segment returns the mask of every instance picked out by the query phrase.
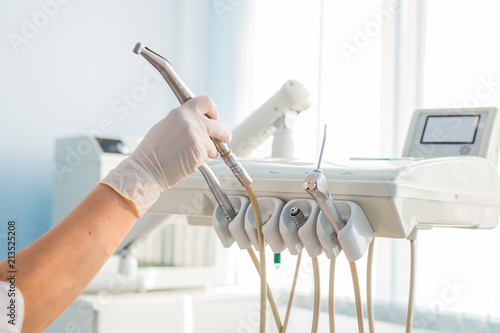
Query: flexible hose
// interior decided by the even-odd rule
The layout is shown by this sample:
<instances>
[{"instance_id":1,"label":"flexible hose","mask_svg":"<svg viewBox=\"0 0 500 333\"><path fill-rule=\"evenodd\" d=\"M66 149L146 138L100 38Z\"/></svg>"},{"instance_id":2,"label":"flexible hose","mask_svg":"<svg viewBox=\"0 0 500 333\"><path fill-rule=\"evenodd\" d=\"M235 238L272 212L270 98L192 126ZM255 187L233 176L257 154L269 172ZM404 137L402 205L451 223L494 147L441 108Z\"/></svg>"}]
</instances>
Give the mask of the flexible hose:
<instances>
[{"instance_id":1,"label":"flexible hose","mask_svg":"<svg viewBox=\"0 0 500 333\"><path fill-rule=\"evenodd\" d=\"M278 331L279 332L281 332L283 326L282 325L278 310L271 290L268 284L267 285L267 297L271 307L275 321ZM259 261L258 260L254 251L251 246L247 250L258 273L260 275Z\"/></svg>"},{"instance_id":2,"label":"flexible hose","mask_svg":"<svg viewBox=\"0 0 500 333\"><path fill-rule=\"evenodd\" d=\"M314 298L313 315L313 319L311 332L313 333L317 333L318 331L319 320L320 310L320 277L319 266L317 257L312 257L313 272L314 278Z\"/></svg>"},{"instance_id":3,"label":"flexible hose","mask_svg":"<svg viewBox=\"0 0 500 333\"><path fill-rule=\"evenodd\" d=\"M267 290L266 267L265 249L263 236L262 231L262 221L261 214L258 202L252 185L251 184L245 187L248 194L252 207L256 223L257 234L258 238L259 252L260 261L259 259L260 273L260 320L259 333L265 333L266 329L266 308L267 304L266 299Z\"/></svg>"},{"instance_id":4,"label":"flexible hose","mask_svg":"<svg viewBox=\"0 0 500 333\"><path fill-rule=\"evenodd\" d=\"M410 282L409 295L407 315L406 329L406 333L411 333L412 329L413 319L414 301L415 283L415 270L416 260L415 242L414 240L410 240L411 263L410 274Z\"/></svg>"},{"instance_id":5,"label":"flexible hose","mask_svg":"<svg viewBox=\"0 0 500 333\"><path fill-rule=\"evenodd\" d=\"M298 254L296 265L293 281L288 303L284 322L282 330L279 332L284 333L286 333L287 328L292 306L295 290L299 272L300 270L300 265L301 261L302 251Z\"/></svg>"},{"instance_id":6,"label":"flexible hose","mask_svg":"<svg viewBox=\"0 0 500 333\"><path fill-rule=\"evenodd\" d=\"M361 299L359 280L357 270L356 263L354 262L349 262L350 266L353 284L355 296L356 310L357 314L358 328L359 333L364 333L363 318L363 313Z\"/></svg>"},{"instance_id":7,"label":"flexible hose","mask_svg":"<svg viewBox=\"0 0 500 333\"><path fill-rule=\"evenodd\" d=\"M335 333L335 322L334 315L335 317L334 298L334 277L336 260L335 259L331 259L330 264L330 268L329 289L329 299L328 301L329 315L330 333Z\"/></svg>"},{"instance_id":8,"label":"flexible hose","mask_svg":"<svg viewBox=\"0 0 500 333\"><path fill-rule=\"evenodd\" d=\"M216 201L229 222L230 222L235 218L236 214L233 206L225 192L223 190L219 181L213 172L206 164L202 164L198 169L202 174L206 181Z\"/></svg>"},{"instance_id":9,"label":"flexible hose","mask_svg":"<svg viewBox=\"0 0 500 333\"><path fill-rule=\"evenodd\" d=\"M375 333L374 322L373 304L372 293L372 274L373 254L374 250L375 238L371 242L368 250L367 267L367 287L366 285L367 291L367 312L369 328L369 333Z\"/></svg>"}]
</instances>

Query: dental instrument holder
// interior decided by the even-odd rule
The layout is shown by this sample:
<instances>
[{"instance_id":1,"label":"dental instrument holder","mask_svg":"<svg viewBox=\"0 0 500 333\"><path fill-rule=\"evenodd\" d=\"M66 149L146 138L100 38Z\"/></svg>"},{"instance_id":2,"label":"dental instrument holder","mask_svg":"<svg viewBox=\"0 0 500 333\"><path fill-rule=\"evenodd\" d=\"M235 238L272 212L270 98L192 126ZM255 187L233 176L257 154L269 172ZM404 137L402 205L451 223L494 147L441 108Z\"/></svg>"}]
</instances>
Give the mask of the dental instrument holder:
<instances>
[{"instance_id":1,"label":"dental instrument holder","mask_svg":"<svg viewBox=\"0 0 500 333\"><path fill-rule=\"evenodd\" d=\"M220 206L218 204L215 208L212 217L212 225L215 229L216 233L224 247L228 248L236 241L240 249L246 249L250 247L252 243L245 230L245 216L251 200L244 196L228 196L235 210L236 215L232 221L229 221L225 216Z\"/></svg>"},{"instance_id":2,"label":"dental instrument holder","mask_svg":"<svg viewBox=\"0 0 500 333\"><path fill-rule=\"evenodd\" d=\"M326 140L327 130L327 126L325 125L322 145L317 167L307 175L303 184L303 188L317 203L321 210L320 218L326 218L329 222L337 235L337 238L349 261L355 261L361 258L366 251L374 235L373 230L361 207L357 204L353 202L347 202L351 213L348 217L346 224L338 210L328 190L327 180L320 168ZM329 253L332 255L337 251L333 251Z\"/></svg>"},{"instance_id":3,"label":"dental instrument holder","mask_svg":"<svg viewBox=\"0 0 500 333\"><path fill-rule=\"evenodd\" d=\"M361 258L367 250L370 243L374 236L373 230L362 208L354 202L348 201L342 201L335 204L328 191L327 181L321 170L315 168L306 178L304 184L304 188L316 201L321 210L318 223L323 226L326 219L332 226L336 235L341 248L349 261L356 261ZM336 248L334 240L332 236L332 244L328 244L329 252L331 256L338 252ZM344 219L337 208L338 204L342 205ZM326 234L323 238L323 242L327 246Z\"/></svg>"},{"instance_id":4,"label":"dental instrument holder","mask_svg":"<svg viewBox=\"0 0 500 333\"><path fill-rule=\"evenodd\" d=\"M352 159L348 161L324 161L319 172L310 171L319 169L317 163L298 161L278 161L274 159L262 159L246 160L245 165L252 170L253 186L258 197L275 197L287 202L296 199L310 199L315 190L306 191L296 184L304 182L304 175L311 174L308 183L315 182L318 190L325 190L321 197L332 207L330 200L355 202L361 207L377 237L402 239L409 236L415 228L422 229L441 227L476 229L491 229L497 226L500 213L500 180L494 158L486 159L489 155L478 155L474 156L455 156L418 158L414 157L371 159ZM408 135L407 143L419 143L426 132L424 124L439 117L446 119L460 119L465 116L476 115L481 116L477 127L472 131L477 133L474 145L485 145L485 152L497 147L497 139L500 132L500 121L495 108L468 109L420 111L414 121L419 123L411 126L414 130ZM201 191L205 181L198 172L163 194L159 202L152 207L150 211L162 214L186 214L180 205L192 202L192 195ZM334 237L337 233L327 217L317 222L318 236L327 255L334 256L340 251ZM203 207L191 213L206 225L211 225L213 202L205 198ZM431 155L434 145L443 150L446 145L449 154L459 154L467 144L448 143L450 144L427 144L426 149ZM353 223L353 232L368 244L372 233L360 232L357 223L363 219L353 216L347 219L347 224ZM247 194L235 180L225 185L225 189L235 196ZM212 161L211 168L218 173L226 170L226 165L220 161ZM343 230L347 216L343 213L341 207L337 205L341 218L336 218ZM286 245L297 255L303 245L295 252L295 245ZM347 241L342 240L344 248L355 247ZM364 246L358 243L357 253L364 253ZM297 227L293 226L299 242ZM472 146L469 155L475 153ZM318 201L323 202L318 192ZM450 122L449 127L458 122ZM349 253L349 259L354 259Z\"/></svg>"},{"instance_id":5,"label":"dental instrument holder","mask_svg":"<svg viewBox=\"0 0 500 333\"><path fill-rule=\"evenodd\" d=\"M348 261L353 262L359 260L366 252L374 236L374 232L362 208L357 203L350 201L335 201L334 204L338 210L340 216L343 221L346 221L345 225L336 235L339 246L344 252ZM318 223L320 226L324 226L329 222L331 223L323 211L319 214ZM334 246L333 251L334 253L339 250Z\"/></svg>"},{"instance_id":6,"label":"dental instrument holder","mask_svg":"<svg viewBox=\"0 0 500 333\"><path fill-rule=\"evenodd\" d=\"M342 248L340 244L336 233L329 221L322 212L318 217L316 225L316 230L319 241L324 251L327 258L332 260L337 258L340 253L342 252Z\"/></svg>"},{"instance_id":7,"label":"dental instrument holder","mask_svg":"<svg viewBox=\"0 0 500 333\"><path fill-rule=\"evenodd\" d=\"M326 216L329 221L337 234L345 225L345 224L336 208L328 190L327 180L323 173L320 169L315 169L307 176L303 185L304 190L317 202L321 210Z\"/></svg>"},{"instance_id":8,"label":"dental instrument holder","mask_svg":"<svg viewBox=\"0 0 500 333\"><path fill-rule=\"evenodd\" d=\"M265 244L269 244L274 254L281 253L286 248L285 243L279 231L279 225L280 215L285 205L281 199L270 197L260 197L257 199L259 205L263 224L262 228ZM250 205L245 216L245 230L256 250L259 250L255 217L251 204Z\"/></svg>"},{"instance_id":9,"label":"dental instrument holder","mask_svg":"<svg viewBox=\"0 0 500 333\"><path fill-rule=\"evenodd\" d=\"M316 233L316 225L319 212L320 212L318 204L313 199L295 199L288 202L283 209L280 218L280 232L289 250L292 255L298 255L303 248L305 248L310 257L317 257L324 251ZM290 215L291 208L296 207L303 213L306 220L302 226L298 227L297 226Z\"/></svg>"},{"instance_id":10,"label":"dental instrument holder","mask_svg":"<svg viewBox=\"0 0 500 333\"><path fill-rule=\"evenodd\" d=\"M194 93L186 85L170 62L161 56L149 49L145 47L140 43L137 43L134 49L134 53L142 55L147 60L158 70L167 82L181 104L183 104L190 99L195 97ZM246 171L229 148L217 138L211 137L221 157L242 185L244 188L252 184L252 180ZM222 191L215 191L211 188L213 193L218 195L221 197L216 197L218 203L230 204L230 203L226 196L224 197L220 195Z\"/></svg>"}]
</instances>

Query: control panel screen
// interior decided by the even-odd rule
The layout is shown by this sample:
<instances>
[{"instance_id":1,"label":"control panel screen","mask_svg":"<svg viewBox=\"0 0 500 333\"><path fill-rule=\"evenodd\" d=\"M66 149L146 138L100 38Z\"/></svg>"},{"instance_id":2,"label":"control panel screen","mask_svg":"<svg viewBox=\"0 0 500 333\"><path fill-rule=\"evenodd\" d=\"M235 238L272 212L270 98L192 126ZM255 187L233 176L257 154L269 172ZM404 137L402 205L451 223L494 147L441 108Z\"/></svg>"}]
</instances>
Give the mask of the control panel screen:
<instances>
[{"instance_id":1,"label":"control panel screen","mask_svg":"<svg viewBox=\"0 0 500 333\"><path fill-rule=\"evenodd\" d=\"M429 115L426 119L421 141L422 144L473 144L475 140L480 118L480 115L441 115L437 116Z\"/></svg>"}]
</instances>

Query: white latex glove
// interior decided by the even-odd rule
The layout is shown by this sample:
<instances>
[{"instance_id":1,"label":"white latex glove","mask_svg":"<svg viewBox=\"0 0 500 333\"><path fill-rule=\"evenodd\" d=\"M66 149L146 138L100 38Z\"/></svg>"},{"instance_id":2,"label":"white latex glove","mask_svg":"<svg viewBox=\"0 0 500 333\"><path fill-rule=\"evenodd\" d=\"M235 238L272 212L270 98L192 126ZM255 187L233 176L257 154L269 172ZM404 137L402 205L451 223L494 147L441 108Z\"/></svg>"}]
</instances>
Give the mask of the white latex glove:
<instances>
[{"instance_id":1,"label":"white latex glove","mask_svg":"<svg viewBox=\"0 0 500 333\"><path fill-rule=\"evenodd\" d=\"M171 111L168 116L151 128L151 129L140 144L129 157L123 161L100 182L113 188L121 195L132 202L136 207L139 217L151 207L162 193L186 177L194 173L196 169L210 158L217 158L217 150L210 137L215 137L227 144L231 140L232 134L223 124L218 121L218 109L208 96L199 96L188 101L178 108Z\"/></svg>"}]
</instances>

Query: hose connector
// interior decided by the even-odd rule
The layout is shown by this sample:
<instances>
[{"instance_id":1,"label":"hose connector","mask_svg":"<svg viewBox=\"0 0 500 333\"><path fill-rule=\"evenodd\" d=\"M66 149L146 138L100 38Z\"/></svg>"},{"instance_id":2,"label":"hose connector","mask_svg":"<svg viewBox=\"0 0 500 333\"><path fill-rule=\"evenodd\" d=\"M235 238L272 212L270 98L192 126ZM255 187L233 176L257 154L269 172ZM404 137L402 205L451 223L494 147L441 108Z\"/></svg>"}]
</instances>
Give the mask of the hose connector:
<instances>
[{"instance_id":1,"label":"hose connector","mask_svg":"<svg viewBox=\"0 0 500 333\"><path fill-rule=\"evenodd\" d=\"M307 221L300 208L293 206L290 211L290 216L292 219L292 220L298 229L302 227L306 222Z\"/></svg>"},{"instance_id":2,"label":"hose connector","mask_svg":"<svg viewBox=\"0 0 500 333\"><path fill-rule=\"evenodd\" d=\"M216 138L212 138L217 150L222 158L226 164L231 170L235 176L245 188L250 185L251 185L253 181L236 157L232 152L227 146L227 145L222 142Z\"/></svg>"}]
</instances>

